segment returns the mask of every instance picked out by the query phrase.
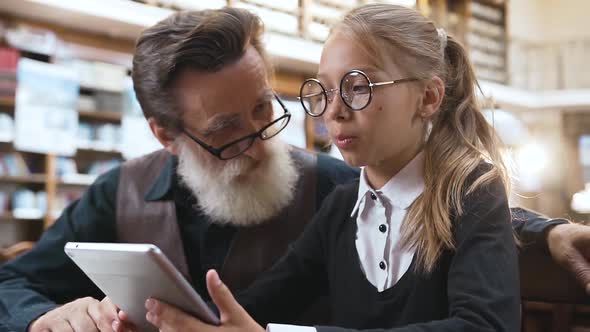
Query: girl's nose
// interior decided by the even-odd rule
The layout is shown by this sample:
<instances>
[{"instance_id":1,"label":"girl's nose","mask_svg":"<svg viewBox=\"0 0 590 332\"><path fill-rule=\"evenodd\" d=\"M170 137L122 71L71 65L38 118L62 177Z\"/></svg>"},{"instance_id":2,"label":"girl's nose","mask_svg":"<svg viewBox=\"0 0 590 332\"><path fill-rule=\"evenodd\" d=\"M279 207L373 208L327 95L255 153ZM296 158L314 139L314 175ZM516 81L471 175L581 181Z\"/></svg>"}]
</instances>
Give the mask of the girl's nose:
<instances>
[{"instance_id":1,"label":"girl's nose","mask_svg":"<svg viewBox=\"0 0 590 332\"><path fill-rule=\"evenodd\" d=\"M351 113L340 97L336 92L340 90L336 89L333 89L329 91L332 92L332 98L330 98L330 94L328 92L328 102L326 106L326 111L325 116L327 121L331 120L334 121L342 121L347 119L351 117Z\"/></svg>"}]
</instances>

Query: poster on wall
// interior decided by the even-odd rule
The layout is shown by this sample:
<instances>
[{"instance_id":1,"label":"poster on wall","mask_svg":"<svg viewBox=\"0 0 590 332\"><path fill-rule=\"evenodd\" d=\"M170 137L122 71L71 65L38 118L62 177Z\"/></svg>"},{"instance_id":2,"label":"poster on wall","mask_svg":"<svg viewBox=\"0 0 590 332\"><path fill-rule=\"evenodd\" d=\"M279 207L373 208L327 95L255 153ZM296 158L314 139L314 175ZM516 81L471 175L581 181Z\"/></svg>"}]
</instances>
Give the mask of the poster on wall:
<instances>
[{"instance_id":1,"label":"poster on wall","mask_svg":"<svg viewBox=\"0 0 590 332\"><path fill-rule=\"evenodd\" d=\"M18 85L16 93L15 116L15 133L14 144L17 149L23 151L70 156L76 153L76 140L78 128L78 121L77 106L79 95L79 85L76 73L67 67L23 58L19 62L17 72Z\"/></svg>"}]
</instances>

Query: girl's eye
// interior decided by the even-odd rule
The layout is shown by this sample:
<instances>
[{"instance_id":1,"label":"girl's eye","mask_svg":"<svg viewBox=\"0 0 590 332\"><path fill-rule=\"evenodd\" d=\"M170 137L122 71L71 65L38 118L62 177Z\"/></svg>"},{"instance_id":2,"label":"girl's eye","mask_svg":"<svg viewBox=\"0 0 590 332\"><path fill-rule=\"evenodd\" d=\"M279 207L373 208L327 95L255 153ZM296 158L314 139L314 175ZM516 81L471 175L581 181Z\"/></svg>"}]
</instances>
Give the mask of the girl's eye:
<instances>
[{"instance_id":1,"label":"girl's eye","mask_svg":"<svg viewBox=\"0 0 590 332\"><path fill-rule=\"evenodd\" d=\"M369 86L367 85L354 85L352 88L352 92L355 94L364 94L369 93Z\"/></svg>"}]
</instances>

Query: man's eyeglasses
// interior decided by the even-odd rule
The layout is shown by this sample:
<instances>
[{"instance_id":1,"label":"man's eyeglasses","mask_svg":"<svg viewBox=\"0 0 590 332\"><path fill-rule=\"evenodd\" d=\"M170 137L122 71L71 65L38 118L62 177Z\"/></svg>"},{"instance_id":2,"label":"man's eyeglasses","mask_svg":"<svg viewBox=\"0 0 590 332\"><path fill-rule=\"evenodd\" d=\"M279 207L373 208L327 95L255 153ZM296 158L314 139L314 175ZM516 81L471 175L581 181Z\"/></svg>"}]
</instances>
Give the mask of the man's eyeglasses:
<instances>
[{"instance_id":1,"label":"man's eyeglasses","mask_svg":"<svg viewBox=\"0 0 590 332\"><path fill-rule=\"evenodd\" d=\"M332 101L334 93L338 91L343 101L351 110L358 111L367 107L371 102L374 88L382 86L407 82L417 81L417 78L407 78L396 80L373 83L363 71L357 70L351 70L342 77L339 89L336 88L327 90L319 80L312 78L305 80L301 86L299 99L306 113L311 116L318 117L322 115L326 110L328 101Z\"/></svg>"},{"instance_id":2,"label":"man's eyeglasses","mask_svg":"<svg viewBox=\"0 0 590 332\"><path fill-rule=\"evenodd\" d=\"M274 96L283 109L284 110L284 114L256 132L237 139L224 145L219 148L215 148L207 144L190 133L183 128L182 131L191 139L213 155L222 160L226 160L234 158L242 154L252 146L256 138L260 138L262 140L267 140L275 136L285 128L289 122L291 115L279 97L275 93Z\"/></svg>"}]
</instances>

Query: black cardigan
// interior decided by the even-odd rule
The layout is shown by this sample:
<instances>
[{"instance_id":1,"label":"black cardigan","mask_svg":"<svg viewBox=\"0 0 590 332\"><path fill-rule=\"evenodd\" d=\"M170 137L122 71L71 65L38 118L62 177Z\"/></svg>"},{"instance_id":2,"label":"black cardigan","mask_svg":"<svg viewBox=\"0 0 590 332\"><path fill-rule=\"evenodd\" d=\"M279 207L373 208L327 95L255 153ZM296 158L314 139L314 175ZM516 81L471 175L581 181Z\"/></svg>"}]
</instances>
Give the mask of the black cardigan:
<instances>
[{"instance_id":1,"label":"black cardigan","mask_svg":"<svg viewBox=\"0 0 590 332\"><path fill-rule=\"evenodd\" d=\"M394 286L380 293L364 276L355 246L356 222L350 215L357 199L358 182L339 187L328 197L310 225L280 261L237 298L247 311L261 324L291 321L318 296L325 294L329 296L332 308L333 327L317 326L318 332L363 330L408 332L429 331L518 331L520 327L520 299L517 254L506 195L500 180L496 180L464 197L464 215L453 219L453 232L456 250L443 252L434 271L427 275L414 271L415 262ZM472 175L466 184L474 179Z\"/></svg>"}]
</instances>

